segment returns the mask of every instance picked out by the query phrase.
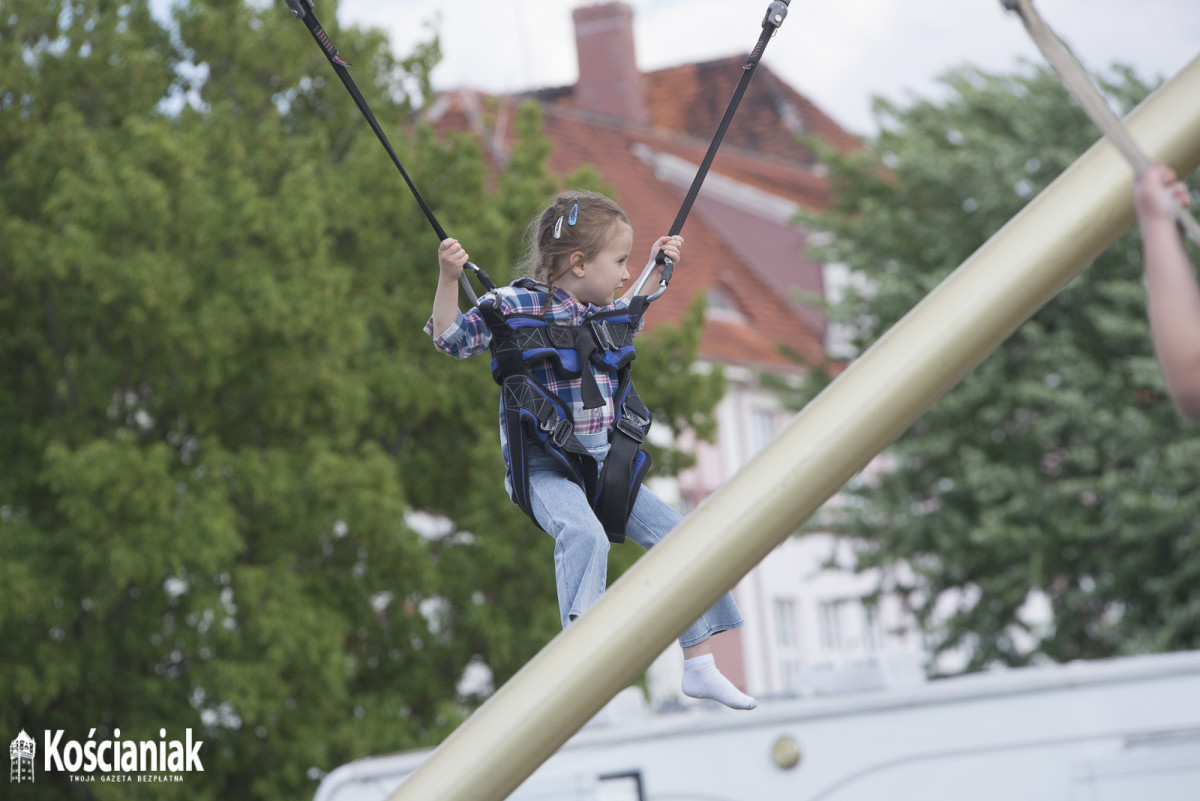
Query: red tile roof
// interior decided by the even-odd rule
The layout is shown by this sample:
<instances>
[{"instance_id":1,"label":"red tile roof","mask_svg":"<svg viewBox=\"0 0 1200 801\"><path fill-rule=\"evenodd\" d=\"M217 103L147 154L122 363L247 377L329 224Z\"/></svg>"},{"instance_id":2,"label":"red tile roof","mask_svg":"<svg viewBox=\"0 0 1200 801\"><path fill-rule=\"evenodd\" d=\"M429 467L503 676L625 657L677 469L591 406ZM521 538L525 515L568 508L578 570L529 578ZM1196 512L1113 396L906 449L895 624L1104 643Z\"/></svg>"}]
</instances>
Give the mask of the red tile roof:
<instances>
[{"instance_id":1,"label":"red tile roof","mask_svg":"<svg viewBox=\"0 0 1200 801\"><path fill-rule=\"evenodd\" d=\"M857 149L861 144L807 98L796 91L772 72L766 64L760 64L743 97L722 145L721 155L740 153L744 159L757 163L759 172L780 164L811 169L814 165L814 155L796 140L797 133L813 134L845 152ZM688 64L643 74L652 129L674 135L681 144L683 139L692 139L703 154L743 73L741 57L728 57L707 62ZM576 107L575 98L570 86L532 92L528 95L548 105L562 107Z\"/></svg>"}]
</instances>

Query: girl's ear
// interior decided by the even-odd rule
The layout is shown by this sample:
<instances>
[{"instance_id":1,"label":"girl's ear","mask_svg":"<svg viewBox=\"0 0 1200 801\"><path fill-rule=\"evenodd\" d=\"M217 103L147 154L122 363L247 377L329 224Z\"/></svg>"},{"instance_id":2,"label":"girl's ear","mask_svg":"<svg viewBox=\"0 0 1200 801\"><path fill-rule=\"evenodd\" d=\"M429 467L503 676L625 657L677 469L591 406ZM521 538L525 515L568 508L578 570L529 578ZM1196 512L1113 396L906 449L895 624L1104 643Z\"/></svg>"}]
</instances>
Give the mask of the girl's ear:
<instances>
[{"instance_id":1,"label":"girl's ear","mask_svg":"<svg viewBox=\"0 0 1200 801\"><path fill-rule=\"evenodd\" d=\"M586 257L584 253L580 251L575 251L570 255L569 268L573 274L580 278L584 277L586 271L585 267Z\"/></svg>"}]
</instances>

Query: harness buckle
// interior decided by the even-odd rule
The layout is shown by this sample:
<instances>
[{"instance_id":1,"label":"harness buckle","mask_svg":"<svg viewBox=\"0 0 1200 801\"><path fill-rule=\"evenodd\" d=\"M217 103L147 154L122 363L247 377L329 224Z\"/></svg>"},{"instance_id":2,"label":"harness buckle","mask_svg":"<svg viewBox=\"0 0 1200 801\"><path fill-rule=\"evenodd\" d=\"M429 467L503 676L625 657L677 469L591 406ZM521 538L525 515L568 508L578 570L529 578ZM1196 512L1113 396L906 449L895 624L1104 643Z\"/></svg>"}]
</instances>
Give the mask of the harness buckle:
<instances>
[{"instance_id":1,"label":"harness buckle","mask_svg":"<svg viewBox=\"0 0 1200 801\"><path fill-rule=\"evenodd\" d=\"M650 424L650 420L630 411L627 405L623 404L621 408L621 414L615 424L616 428L640 444L645 440L646 429Z\"/></svg>"},{"instance_id":2,"label":"harness buckle","mask_svg":"<svg viewBox=\"0 0 1200 801\"><path fill-rule=\"evenodd\" d=\"M603 320L593 320L589 322L589 326L597 343L601 349L608 351L614 351L618 350L618 346L612 332Z\"/></svg>"},{"instance_id":3,"label":"harness buckle","mask_svg":"<svg viewBox=\"0 0 1200 801\"><path fill-rule=\"evenodd\" d=\"M556 416L551 420L547 420L543 422L539 426L541 430L550 434L550 439L558 448L564 448L573 433L573 424L570 420Z\"/></svg>"}]
</instances>

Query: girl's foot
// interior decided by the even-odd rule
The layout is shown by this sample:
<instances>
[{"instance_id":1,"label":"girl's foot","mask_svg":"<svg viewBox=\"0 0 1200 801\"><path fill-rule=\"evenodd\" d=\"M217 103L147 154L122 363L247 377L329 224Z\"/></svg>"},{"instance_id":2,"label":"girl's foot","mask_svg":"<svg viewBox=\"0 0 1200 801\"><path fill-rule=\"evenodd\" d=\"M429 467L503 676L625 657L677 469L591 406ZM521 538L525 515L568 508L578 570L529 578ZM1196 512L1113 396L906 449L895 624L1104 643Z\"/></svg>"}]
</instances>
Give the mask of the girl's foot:
<instances>
[{"instance_id":1,"label":"girl's foot","mask_svg":"<svg viewBox=\"0 0 1200 801\"><path fill-rule=\"evenodd\" d=\"M733 709L749 710L757 707L755 699L741 692L717 668L711 653L684 660L684 672L681 684L682 692L687 696L694 698L715 700Z\"/></svg>"}]
</instances>

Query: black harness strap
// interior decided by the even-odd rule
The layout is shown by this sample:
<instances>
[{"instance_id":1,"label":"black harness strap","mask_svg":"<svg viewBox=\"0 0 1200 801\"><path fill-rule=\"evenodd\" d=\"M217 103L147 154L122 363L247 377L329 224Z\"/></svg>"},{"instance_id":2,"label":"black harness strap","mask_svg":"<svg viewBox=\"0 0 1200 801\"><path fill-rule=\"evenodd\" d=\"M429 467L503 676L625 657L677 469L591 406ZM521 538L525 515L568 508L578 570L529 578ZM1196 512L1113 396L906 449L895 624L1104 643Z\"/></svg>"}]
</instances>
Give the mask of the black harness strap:
<instances>
[{"instance_id":1,"label":"black harness strap","mask_svg":"<svg viewBox=\"0 0 1200 801\"><path fill-rule=\"evenodd\" d=\"M610 446L592 503L598 517L612 542L623 542L628 519L640 490L642 482L652 463L650 454L640 449L651 424L651 415L626 375L620 379L623 392L619 392L616 399L617 417L610 439Z\"/></svg>"},{"instance_id":2,"label":"black harness strap","mask_svg":"<svg viewBox=\"0 0 1200 801\"><path fill-rule=\"evenodd\" d=\"M768 8L762 23L762 30L758 40L742 67L743 73L714 135L703 160L674 221L669 231L669 235L676 235L681 232L691 208L698 195L699 191L745 92L760 61L767 44L786 17L790 0L773 0Z\"/></svg>"},{"instance_id":3,"label":"black harness strap","mask_svg":"<svg viewBox=\"0 0 1200 801\"><path fill-rule=\"evenodd\" d=\"M718 150L765 50L767 44L786 18L790 0L771 0L762 22L762 30L756 43L742 66L743 73L720 122L674 221L668 232L671 236L680 234ZM649 298L654 301L667 289L673 270L673 263L661 249L656 255L653 264L662 265L660 288ZM639 293L653 269L648 265L635 285L635 293Z\"/></svg>"},{"instance_id":4,"label":"black harness strap","mask_svg":"<svg viewBox=\"0 0 1200 801\"><path fill-rule=\"evenodd\" d=\"M640 449L651 424L650 412L640 398L629 377L630 368L628 360L619 367L615 425L610 436L610 447L593 501L593 507L613 542L623 541L625 528L642 481L651 464L650 455ZM743 73L669 232L672 236L680 233L719 148L765 50L767 44L786 17L790 0L773 0L766 11L759 38L743 66ZM631 318L640 319L649 303L665 291L673 271L673 262L660 250L654 261L663 266L659 290L652 296L636 294L644 283L644 277L638 282L630 309ZM596 385L588 370L584 370L583 394L587 408L588 392ZM593 322L592 335L603 336L603 326L597 330ZM613 343L601 342L600 347L608 347ZM599 393L596 389L596 404L600 405ZM590 389L586 379L592 379Z\"/></svg>"},{"instance_id":5,"label":"black harness strap","mask_svg":"<svg viewBox=\"0 0 1200 801\"><path fill-rule=\"evenodd\" d=\"M343 59L322 27L314 12L312 0L286 0L294 15L302 20L313 37L324 53L343 84L398 170L434 231L440 242L447 238L447 234L416 187L348 71L349 63ZM497 287L487 274L475 265L467 261L465 269L470 270L487 290L493 290ZM477 298L464 274L461 278L462 285L473 305L477 304Z\"/></svg>"},{"instance_id":6,"label":"black harness strap","mask_svg":"<svg viewBox=\"0 0 1200 801\"><path fill-rule=\"evenodd\" d=\"M597 353L619 352L622 348L630 348L627 358L619 362L606 365L617 370L623 369L633 358L632 343L633 325L610 326L605 319L594 317L578 329L575 346L581 366L590 363L593 355ZM581 394L584 408L591 409L603 407L605 403L594 376L590 370L581 369Z\"/></svg>"},{"instance_id":7,"label":"black harness strap","mask_svg":"<svg viewBox=\"0 0 1200 801\"><path fill-rule=\"evenodd\" d=\"M643 481L652 464L651 456L641 448L651 426L652 415L638 394L630 377L632 355L619 367L617 392L614 399L615 421L610 436L610 446L593 500L593 506L611 541L622 542L629 517ZM629 315L632 321L628 328L631 335L649 303L646 296L636 296L630 303Z\"/></svg>"}]
</instances>

